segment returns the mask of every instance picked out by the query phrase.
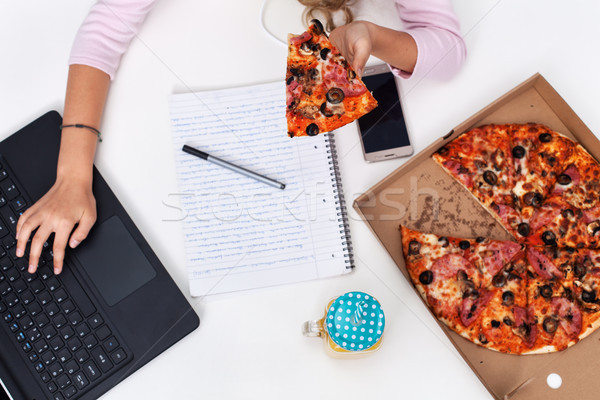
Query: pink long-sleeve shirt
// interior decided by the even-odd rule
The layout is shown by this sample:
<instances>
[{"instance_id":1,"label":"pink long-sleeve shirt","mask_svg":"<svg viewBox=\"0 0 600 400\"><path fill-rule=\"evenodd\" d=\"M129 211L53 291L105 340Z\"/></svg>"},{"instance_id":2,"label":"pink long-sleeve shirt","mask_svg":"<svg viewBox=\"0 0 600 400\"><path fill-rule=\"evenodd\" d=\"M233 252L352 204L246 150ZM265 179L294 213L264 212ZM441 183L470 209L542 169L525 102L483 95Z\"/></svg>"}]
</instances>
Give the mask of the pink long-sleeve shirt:
<instances>
[{"instance_id":1,"label":"pink long-sleeve shirt","mask_svg":"<svg viewBox=\"0 0 600 400\"><path fill-rule=\"evenodd\" d=\"M404 78L425 76L436 79L447 79L456 73L464 61L466 54L466 47L461 35L458 21L452 9L451 0L395 0L397 10L405 31L414 38L418 51L417 61L412 74L392 67L393 71L399 76ZM97 68L105 72L113 79L123 54L139 30L146 16L152 8L156 0L99 0L92 7L77 34L72 48L69 64L83 64Z\"/></svg>"}]
</instances>

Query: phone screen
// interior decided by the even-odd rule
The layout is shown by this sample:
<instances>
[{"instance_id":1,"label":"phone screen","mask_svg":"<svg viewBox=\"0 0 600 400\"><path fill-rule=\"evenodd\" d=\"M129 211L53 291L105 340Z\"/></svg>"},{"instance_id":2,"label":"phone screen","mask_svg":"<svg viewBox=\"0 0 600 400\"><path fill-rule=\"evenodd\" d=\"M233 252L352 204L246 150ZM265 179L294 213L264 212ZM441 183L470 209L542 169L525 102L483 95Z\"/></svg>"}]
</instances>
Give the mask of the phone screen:
<instances>
[{"instance_id":1,"label":"phone screen","mask_svg":"<svg viewBox=\"0 0 600 400\"><path fill-rule=\"evenodd\" d=\"M402 110L400 103L394 76L391 72L383 73L362 77L362 80L378 102L378 107L358 120L364 147L365 153L375 152L400 147L409 146L410 144Z\"/></svg>"}]
</instances>

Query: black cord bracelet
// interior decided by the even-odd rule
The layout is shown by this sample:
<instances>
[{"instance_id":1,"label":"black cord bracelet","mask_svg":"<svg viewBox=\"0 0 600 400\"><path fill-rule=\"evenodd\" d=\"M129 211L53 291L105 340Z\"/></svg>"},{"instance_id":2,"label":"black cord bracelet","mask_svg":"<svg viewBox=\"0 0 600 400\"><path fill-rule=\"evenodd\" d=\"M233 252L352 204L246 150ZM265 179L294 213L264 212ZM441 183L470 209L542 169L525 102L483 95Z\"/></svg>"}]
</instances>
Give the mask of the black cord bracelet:
<instances>
[{"instance_id":1,"label":"black cord bracelet","mask_svg":"<svg viewBox=\"0 0 600 400\"><path fill-rule=\"evenodd\" d=\"M99 143L100 142L102 142L101 136L101 132L97 129L93 127L82 124L71 124L69 125L60 125L60 129L72 127L83 129L87 129L97 135Z\"/></svg>"}]
</instances>

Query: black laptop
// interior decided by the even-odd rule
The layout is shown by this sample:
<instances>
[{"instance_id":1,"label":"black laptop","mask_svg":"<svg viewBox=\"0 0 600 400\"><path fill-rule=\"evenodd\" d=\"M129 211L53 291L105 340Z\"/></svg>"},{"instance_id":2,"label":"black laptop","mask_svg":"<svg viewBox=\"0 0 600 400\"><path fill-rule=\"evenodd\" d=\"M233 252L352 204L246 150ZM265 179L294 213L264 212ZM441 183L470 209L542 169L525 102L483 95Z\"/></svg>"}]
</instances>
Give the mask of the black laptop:
<instances>
[{"instance_id":1,"label":"black laptop","mask_svg":"<svg viewBox=\"0 0 600 400\"><path fill-rule=\"evenodd\" d=\"M198 317L100 174L94 169L93 191L97 202L97 221L86 240L75 250L67 250L63 272L57 276L52 273L52 243L46 243L36 274L27 273L28 257L15 258L15 228L19 215L44 194L54 182L59 148L61 116L52 110L0 143L0 398L19 399L96 399L200 325Z\"/></svg>"}]
</instances>

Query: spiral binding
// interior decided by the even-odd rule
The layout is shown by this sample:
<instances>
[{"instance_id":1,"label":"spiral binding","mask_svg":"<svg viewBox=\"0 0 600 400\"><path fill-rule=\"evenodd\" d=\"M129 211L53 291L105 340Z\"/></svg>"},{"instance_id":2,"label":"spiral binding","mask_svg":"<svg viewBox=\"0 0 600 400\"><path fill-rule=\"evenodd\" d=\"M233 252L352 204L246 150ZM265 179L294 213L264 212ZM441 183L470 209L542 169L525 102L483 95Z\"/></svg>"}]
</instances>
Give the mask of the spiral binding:
<instances>
[{"instance_id":1,"label":"spiral binding","mask_svg":"<svg viewBox=\"0 0 600 400\"><path fill-rule=\"evenodd\" d=\"M336 208L338 219L342 243L346 259L346 269L350 269L354 268L354 261L352 243L350 233L350 228L348 222L346 204L342 189L341 177L337 160L337 153L333 134L327 133L325 139L328 156L332 180L332 186L336 199Z\"/></svg>"}]
</instances>

